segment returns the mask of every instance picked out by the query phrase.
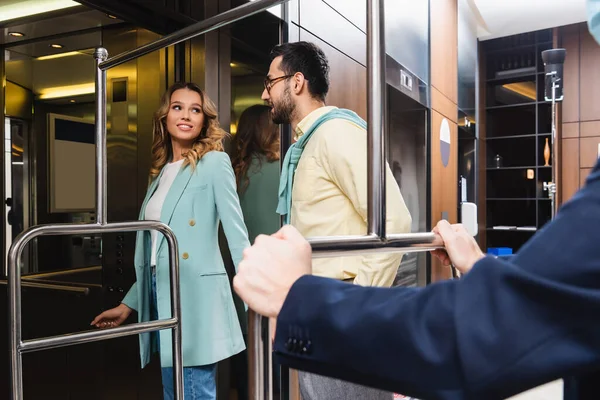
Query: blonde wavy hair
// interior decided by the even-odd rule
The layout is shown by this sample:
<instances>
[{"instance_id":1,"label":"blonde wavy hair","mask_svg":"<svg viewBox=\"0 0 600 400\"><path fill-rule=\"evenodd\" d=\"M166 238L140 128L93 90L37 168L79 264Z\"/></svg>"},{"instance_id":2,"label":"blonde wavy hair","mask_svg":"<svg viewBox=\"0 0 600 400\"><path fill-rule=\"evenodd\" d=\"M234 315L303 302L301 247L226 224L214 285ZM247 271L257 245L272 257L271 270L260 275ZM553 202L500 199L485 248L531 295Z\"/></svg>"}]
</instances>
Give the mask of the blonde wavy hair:
<instances>
[{"instance_id":1,"label":"blonde wavy hair","mask_svg":"<svg viewBox=\"0 0 600 400\"><path fill-rule=\"evenodd\" d=\"M184 166L189 164L193 170L198 162L206 153L213 151L224 151L223 140L228 134L219 126L217 109L215 105L201 88L194 83L188 82L178 82L169 87L161 99L161 105L154 115L153 122L153 141L151 153L151 159L150 180L156 178L162 169L173 157L171 138L166 125L166 118L170 109L171 97L174 92L181 89L187 89L198 93L201 99L201 105L204 118L204 125L194 142L191 150L184 154Z\"/></svg>"}]
</instances>

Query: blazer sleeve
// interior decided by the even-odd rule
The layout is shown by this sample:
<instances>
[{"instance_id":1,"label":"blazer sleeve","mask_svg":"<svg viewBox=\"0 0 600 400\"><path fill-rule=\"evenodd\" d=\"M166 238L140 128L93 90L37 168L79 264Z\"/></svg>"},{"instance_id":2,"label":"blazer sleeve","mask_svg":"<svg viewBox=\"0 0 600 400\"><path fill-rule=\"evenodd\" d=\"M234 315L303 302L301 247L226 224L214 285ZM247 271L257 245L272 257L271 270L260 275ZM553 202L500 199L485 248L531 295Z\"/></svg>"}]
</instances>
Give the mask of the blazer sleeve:
<instances>
[{"instance_id":1,"label":"blazer sleeve","mask_svg":"<svg viewBox=\"0 0 600 400\"><path fill-rule=\"evenodd\" d=\"M597 165L583 189L561 209L554 220L541 230L509 261L488 257L481 260L462 279L436 283L423 288L365 288L311 276L302 277L293 286L279 315L274 349L284 363L294 368L332 376L421 398L436 399L488 399L505 398L557 378L584 374L597 369L600 362L600 256L596 227L600 225L600 173Z\"/></svg>"},{"instance_id":2,"label":"blazer sleeve","mask_svg":"<svg viewBox=\"0 0 600 400\"><path fill-rule=\"evenodd\" d=\"M247 229L245 225L242 211L237 193L235 175L228 155L222 151L215 154L215 167L213 170L212 179L215 196L215 201L217 209L229 247L236 270L243 257L243 250L250 246Z\"/></svg>"},{"instance_id":3,"label":"blazer sleeve","mask_svg":"<svg viewBox=\"0 0 600 400\"><path fill-rule=\"evenodd\" d=\"M137 282L134 282L129 290L121 302L130 308L137 311L138 305L138 301Z\"/></svg>"}]
</instances>

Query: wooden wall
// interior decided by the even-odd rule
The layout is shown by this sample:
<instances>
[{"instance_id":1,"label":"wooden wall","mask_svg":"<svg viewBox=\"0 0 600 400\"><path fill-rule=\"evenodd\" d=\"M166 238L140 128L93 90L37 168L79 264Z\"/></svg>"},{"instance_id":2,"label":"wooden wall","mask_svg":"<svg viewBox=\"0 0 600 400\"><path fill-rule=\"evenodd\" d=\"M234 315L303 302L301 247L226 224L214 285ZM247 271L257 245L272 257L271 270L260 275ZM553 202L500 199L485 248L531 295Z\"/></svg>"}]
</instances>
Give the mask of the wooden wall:
<instances>
[{"instance_id":1,"label":"wooden wall","mask_svg":"<svg viewBox=\"0 0 600 400\"><path fill-rule=\"evenodd\" d=\"M600 138L600 47L589 33L586 23L561 27L559 33L560 44L567 52L564 68L564 99L560 107L562 114L560 141L561 183L558 189L560 192L559 201L566 202L583 185L587 176L597 161L597 154Z\"/></svg>"},{"instance_id":2,"label":"wooden wall","mask_svg":"<svg viewBox=\"0 0 600 400\"><path fill-rule=\"evenodd\" d=\"M367 98L366 73L366 33L351 22L350 17L361 18L349 15L347 7L335 8L335 2L325 2L321 0L298 0L290 2L290 20L289 41L303 40L315 43L323 50L328 58L330 66L330 90L326 100L328 104L353 110L366 120L367 116L366 102ZM366 7L366 0L351 0L350 2L362 7Z\"/></svg>"},{"instance_id":3,"label":"wooden wall","mask_svg":"<svg viewBox=\"0 0 600 400\"><path fill-rule=\"evenodd\" d=\"M431 220L433 225L445 215L450 223L458 223L458 185L458 128L457 124L458 112L457 99L458 93L458 70L457 48L458 20L457 0L437 0L434 7L430 8L431 66L431 193ZM440 148L440 128L445 118L450 126L450 158L447 165L443 166ZM451 271L436 260L432 258L431 271L431 282L451 278Z\"/></svg>"}]
</instances>

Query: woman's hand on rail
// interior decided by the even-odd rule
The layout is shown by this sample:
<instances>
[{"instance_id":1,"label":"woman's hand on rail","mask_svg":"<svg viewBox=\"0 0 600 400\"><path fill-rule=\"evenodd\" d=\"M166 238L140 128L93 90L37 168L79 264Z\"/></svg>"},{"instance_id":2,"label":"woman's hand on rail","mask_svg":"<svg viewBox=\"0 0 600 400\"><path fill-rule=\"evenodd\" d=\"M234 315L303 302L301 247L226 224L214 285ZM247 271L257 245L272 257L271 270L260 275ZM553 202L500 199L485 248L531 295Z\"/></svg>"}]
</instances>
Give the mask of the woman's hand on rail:
<instances>
[{"instance_id":1,"label":"woman's hand on rail","mask_svg":"<svg viewBox=\"0 0 600 400\"><path fill-rule=\"evenodd\" d=\"M435 250L431 253L438 258L446 267L452 264L459 270L461 274L466 274L473 266L476 262L485 256L474 239L466 230L462 224L450 224L445 220L441 220L432 231L440 236L444 242L445 250Z\"/></svg>"},{"instance_id":2,"label":"woman's hand on rail","mask_svg":"<svg viewBox=\"0 0 600 400\"><path fill-rule=\"evenodd\" d=\"M100 314L89 324L98 328L111 328L116 327L120 325L128 318L132 311L133 310L124 304L120 304L120 305L116 307L106 311Z\"/></svg>"}]
</instances>

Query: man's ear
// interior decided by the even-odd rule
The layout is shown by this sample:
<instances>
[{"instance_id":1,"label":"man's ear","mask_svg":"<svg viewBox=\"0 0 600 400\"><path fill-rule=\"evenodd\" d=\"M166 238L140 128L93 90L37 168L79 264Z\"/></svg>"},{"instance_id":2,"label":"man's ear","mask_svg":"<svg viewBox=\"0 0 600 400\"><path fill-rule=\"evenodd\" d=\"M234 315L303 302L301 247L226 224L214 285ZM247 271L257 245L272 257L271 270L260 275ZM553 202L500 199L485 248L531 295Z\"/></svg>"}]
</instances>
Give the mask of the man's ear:
<instances>
[{"instance_id":1,"label":"man's ear","mask_svg":"<svg viewBox=\"0 0 600 400\"><path fill-rule=\"evenodd\" d=\"M293 80L292 84L292 88L295 94L297 95L301 94L304 89L306 88L307 82L307 81L302 73L296 73L292 79Z\"/></svg>"}]
</instances>

